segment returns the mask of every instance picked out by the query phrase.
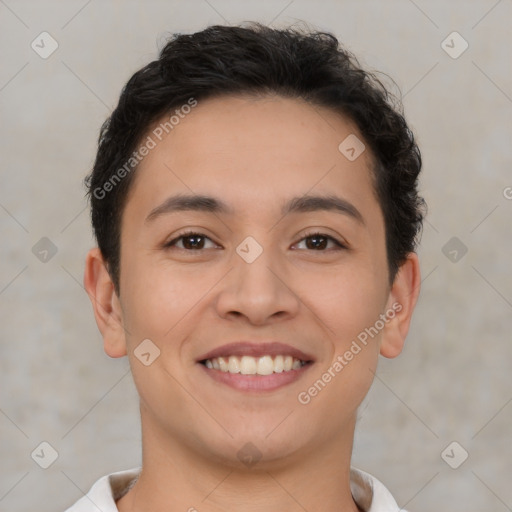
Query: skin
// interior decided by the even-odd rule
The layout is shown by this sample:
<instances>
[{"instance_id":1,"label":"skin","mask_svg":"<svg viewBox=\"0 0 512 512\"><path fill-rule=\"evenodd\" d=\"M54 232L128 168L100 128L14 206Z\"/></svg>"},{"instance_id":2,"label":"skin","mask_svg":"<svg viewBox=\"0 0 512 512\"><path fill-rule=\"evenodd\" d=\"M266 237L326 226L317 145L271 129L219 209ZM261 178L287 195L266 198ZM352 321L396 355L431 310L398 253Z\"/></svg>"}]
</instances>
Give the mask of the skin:
<instances>
[{"instance_id":1,"label":"skin","mask_svg":"<svg viewBox=\"0 0 512 512\"><path fill-rule=\"evenodd\" d=\"M420 272L416 253L409 254L390 288L388 278L383 215L374 192L371 173L372 157L368 149L352 163L337 148L351 132L362 138L354 124L332 111L297 100L278 97L229 97L203 100L140 163L122 217L120 291L118 297L100 252L96 247L87 254L84 281L109 357L129 357L140 400L143 446L143 470L137 483L117 504L120 511L201 511L359 511L350 493L349 472L357 410L372 384L379 354L392 359L401 352L419 292ZM315 362L300 379L272 392L242 392L212 380L195 360L211 349L236 340L281 341L313 355ZM298 402L298 394L308 389L351 345L352 341L398 301L402 309L306 406ZM147 214L175 193L208 195L224 200L234 211L234 215L192 211L163 214L146 223ZM331 210L281 215L281 205L293 196L334 193L350 202L361 214L364 222ZM264 250L256 260L248 264L235 250L248 235L254 238ZM143 339L149 339L160 349L160 356L146 367L133 354ZM255 465L246 468L236 453L250 441L263 456ZM190 237L166 249L164 245L188 229L205 235L200 250L191 248ZM305 235L319 231L347 245L341 249L332 241L318 249Z\"/></svg>"}]
</instances>

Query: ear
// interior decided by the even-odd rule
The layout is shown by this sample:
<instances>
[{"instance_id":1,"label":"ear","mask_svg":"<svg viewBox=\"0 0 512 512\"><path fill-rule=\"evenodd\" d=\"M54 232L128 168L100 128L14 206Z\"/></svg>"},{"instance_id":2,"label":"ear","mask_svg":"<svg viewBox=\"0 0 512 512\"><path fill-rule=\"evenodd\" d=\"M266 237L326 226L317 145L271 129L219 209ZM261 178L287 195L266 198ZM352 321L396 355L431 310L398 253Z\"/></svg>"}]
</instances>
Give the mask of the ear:
<instances>
[{"instance_id":1,"label":"ear","mask_svg":"<svg viewBox=\"0 0 512 512\"><path fill-rule=\"evenodd\" d=\"M120 302L115 290L114 284L109 273L105 262L99 248L94 248L87 252L84 275L84 286L88 294L92 304L96 322L104 340L104 350L108 356L115 358L121 357L127 354L125 333Z\"/></svg>"},{"instance_id":2,"label":"ear","mask_svg":"<svg viewBox=\"0 0 512 512\"><path fill-rule=\"evenodd\" d=\"M421 282L421 278L419 260L417 254L412 252L407 255L407 258L400 268L396 276L390 291L386 309L389 320L384 329L383 334L381 339L380 352L384 357L391 358L398 356L401 352L409 329L413 311L415 307L419 294Z\"/></svg>"}]
</instances>

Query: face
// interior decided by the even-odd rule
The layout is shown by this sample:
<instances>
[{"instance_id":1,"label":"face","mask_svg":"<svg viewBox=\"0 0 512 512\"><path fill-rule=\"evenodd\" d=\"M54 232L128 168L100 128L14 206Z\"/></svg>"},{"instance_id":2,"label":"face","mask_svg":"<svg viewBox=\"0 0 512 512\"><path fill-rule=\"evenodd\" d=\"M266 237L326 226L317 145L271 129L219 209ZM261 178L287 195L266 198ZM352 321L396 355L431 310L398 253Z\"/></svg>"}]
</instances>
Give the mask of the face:
<instances>
[{"instance_id":1,"label":"face","mask_svg":"<svg viewBox=\"0 0 512 512\"><path fill-rule=\"evenodd\" d=\"M228 97L200 102L140 163L122 218L119 318L123 328L105 336L105 349L113 355L128 354L140 396L143 429L209 459L239 464L237 452L250 441L263 456L262 463L297 458L325 447L353 428L357 409L369 389L383 343L397 321L393 290L389 288L383 215L374 192L369 149L351 162L337 147L351 133L363 139L353 124L334 112L293 99ZM176 196L203 196L202 200L177 201Z\"/></svg>"}]
</instances>

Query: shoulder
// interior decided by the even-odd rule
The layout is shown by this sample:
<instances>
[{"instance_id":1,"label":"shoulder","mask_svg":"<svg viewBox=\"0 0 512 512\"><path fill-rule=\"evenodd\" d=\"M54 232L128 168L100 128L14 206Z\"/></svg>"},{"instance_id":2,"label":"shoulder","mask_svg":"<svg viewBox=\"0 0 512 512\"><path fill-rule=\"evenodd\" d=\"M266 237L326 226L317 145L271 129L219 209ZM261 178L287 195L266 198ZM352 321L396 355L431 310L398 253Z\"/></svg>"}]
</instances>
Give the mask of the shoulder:
<instances>
[{"instance_id":1,"label":"shoulder","mask_svg":"<svg viewBox=\"0 0 512 512\"><path fill-rule=\"evenodd\" d=\"M97 512L98 509L104 512L118 512L116 505L116 501L128 491L138 478L140 471L140 467L113 473L102 477L94 483L90 490L72 506L68 508L65 512Z\"/></svg>"},{"instance_id":2,"label":"shoulder","mask_svg":"<svg viewBox=\"0 0 512 512\"><path fill-rule=\"evenodd\" d=\"M350 482L352 494L359 507L366 512L407 512L398 506L395 500L383 483L373 476L357 468L351 467L350 474Z\"/></svg>"}]
</instances>

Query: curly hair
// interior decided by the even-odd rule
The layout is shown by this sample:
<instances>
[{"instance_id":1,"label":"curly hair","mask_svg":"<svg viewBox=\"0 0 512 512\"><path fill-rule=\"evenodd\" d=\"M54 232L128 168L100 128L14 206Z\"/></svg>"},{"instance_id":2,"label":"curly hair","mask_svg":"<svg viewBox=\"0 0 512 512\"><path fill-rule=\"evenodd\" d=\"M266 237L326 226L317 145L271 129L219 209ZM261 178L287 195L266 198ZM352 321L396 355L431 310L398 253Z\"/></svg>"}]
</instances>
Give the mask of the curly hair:
<instances>
[{"instance_id":1,"label":"curly hair","mask_svg":"<svg viewBox=\"0 0 512 512\"><path fill-rule=\"evenodd\" d=\"M355 123L372 153L374 164L371 170L376 194L384 219L390 285L408 253L415 250L423 223L425 202L418 194L418 177L422 164L420 151L404 118L402 105L371 72L363 70L354 55L342 47L334 35L327 32L301 30L296 28L274 29L256 22L243 26L214 25L193 34L173 34L159 53L159 57L135 73L124 86L117 106L101 127L96 158L91 173L84 179L91 204L91 218L96 239L117 292L119 294L121 219L134 174L125 168L127 163L152 125L176 108L195 100L239 94L260 95L271 94L306 100L310 104L325 107L346 117ZM122 179L112 180L119 177L123 168Z\"/></svg>"}]
</instances>

